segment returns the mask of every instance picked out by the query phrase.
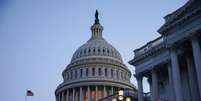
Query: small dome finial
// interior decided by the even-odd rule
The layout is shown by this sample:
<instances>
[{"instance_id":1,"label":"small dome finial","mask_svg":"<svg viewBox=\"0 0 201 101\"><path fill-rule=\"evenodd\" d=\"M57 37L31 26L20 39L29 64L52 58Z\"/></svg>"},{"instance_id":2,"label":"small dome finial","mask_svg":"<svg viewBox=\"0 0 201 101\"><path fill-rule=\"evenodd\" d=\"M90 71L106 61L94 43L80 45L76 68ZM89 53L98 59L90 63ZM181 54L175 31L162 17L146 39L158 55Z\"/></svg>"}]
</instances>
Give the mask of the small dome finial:
<instances>
[{"instance_id":1,"label":"small dome finial","mask_svg":"<svg viewBox=\"0 0 201 101\"><path fill-rule=\"evenodd\" d=\"M97 9L96 8L95 17L95 24L99 24L98 14L99 16L99 14Z\"/></svg>"}]
</instances>

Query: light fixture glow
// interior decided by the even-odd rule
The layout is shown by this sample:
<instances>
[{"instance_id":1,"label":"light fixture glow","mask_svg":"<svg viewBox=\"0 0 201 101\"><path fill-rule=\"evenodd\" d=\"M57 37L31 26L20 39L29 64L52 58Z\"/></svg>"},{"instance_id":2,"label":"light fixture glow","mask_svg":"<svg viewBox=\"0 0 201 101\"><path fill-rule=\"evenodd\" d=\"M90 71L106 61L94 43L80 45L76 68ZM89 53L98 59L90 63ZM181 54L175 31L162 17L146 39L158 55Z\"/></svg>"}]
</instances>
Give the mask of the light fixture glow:
<instances>
[{"instance_id":1,"label":"light fixture glow","mask_svg":"<svg viewBox=\"0 0 201 101\"><path fill-rule=\"evenodd\" d=\"M126 101L131 101L131 99L132 98L128 97L127 96Z\"/></svg>"},{"instance_id":2,"label":"light fixture glow","mask_svg":"<svg viewBox=\"0 0 201 101\"><path fill-rule=\"evenodd\" d=\"M115 98L113 98L112 101L117 101L117 99Z\"/></svg>"}]
</instances>

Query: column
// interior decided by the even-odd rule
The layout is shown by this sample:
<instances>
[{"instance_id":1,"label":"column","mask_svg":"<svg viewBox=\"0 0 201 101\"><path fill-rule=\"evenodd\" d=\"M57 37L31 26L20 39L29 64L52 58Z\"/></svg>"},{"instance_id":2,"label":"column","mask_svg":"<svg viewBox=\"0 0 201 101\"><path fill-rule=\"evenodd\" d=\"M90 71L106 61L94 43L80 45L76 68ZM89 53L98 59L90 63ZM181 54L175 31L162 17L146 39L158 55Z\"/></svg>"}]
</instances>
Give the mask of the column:
<instances>
[{"instance_id":1,"label":"column","mask_svg":"<svg viewBox=\"0 0 201 101\"><path fill-rule=\"evenodd\" d=\"M158 84L157 71L156 70L152 70L152 92L153 90L152 95L152 101L157 101L159 98L158 88Z\"/></svg>"},{"instance_id":2,"label":"column","mask_svg":"<svg viewBox=\"0 0 201 101\"><path fill-rule=\"evenodd\" d=\"M83 96L82 91L82 87L80 87L80 96L79 97L80 101L83 101Z\"/></svg>"},{"instance_id":3,"label":"column","mask_svg":"<svg viewBox=\"0 0 201 101\"><path fill-rule=\"evenodd\" d=\"M74 91L76 92L76 101L79 101L79 91L78 90Z\"/></svg>"},{"instance_id":4,"label":"column","mask_svg":"<svg viewBox=\"0 0 201 101\"><path fill-rule=\"evenodd\" d=\"M181 83L181 80L179 68L179 64L177 54L175 49L171 49L170 51L171 59L172 72L174 87L175 93L176 101L183 101L182 90L181 85L182 87Z\"/></svg>"},{"instance_id":5,"label":"column","mask_svg":"<svg viewBox=\"0 0 201 101\"><path fill-rule=\"evenodd\" d=\"M114 93L114 87L112 85L111 90L112 96Z\"/></svg>"},{"instance_id":6,"label":"column","mask_svg":"<svg viewBox=\"0 0 201 101\"><path fill-rule=\"evenodd\" d=\"M106 87L104 85L103 93L105 99L106 96Z\"/></svg>"},{"instance_id":7,"label":"column","mask_svg":"<svg viewBox=\"0 0 201 101\"><path fill-rule=\"evenodd\" d=\"M175 96L174 92L174 88L172 76L172 71L171 64L168 63L167 65L168 71L169 87L169 101L175 101L175 97L174 94Z\"/></svg>"},{"instance_id":8,"label":"column","mask_svg":"<svg viewBox=\"0 0 201 101\"><path fill-rule=\"evenodd\" d=\"M61 101L61 97L60 93L58 94L59 98L58 96L59 101Z\"/></svg>"},{"instance_id":9,"label":"column","mask_svg":"<svg viewBox=\"0 0 201 101\"><path fill-rule=\"evenodd\" d=\"M199 37L193 36L191 40L192 47L194 59L196 69L197 75L198 84L200 93L200 98L201 96L201 49L198 38Z\"/></svg>"},{"instance_id":10,"label":"column","mask_svg":"<svg viewBox=\"0 0 201 101\"><path fill-rule=\"evenodd\" d=\"M72 100L75 101L75 88L73 88L73 93Z\"/></svg>"},{"instance_id":11,"label":"column","mask_svg":"<svg viewBox=\"0 0 201 101\"><path fill-rule=\"evenodd\" d=\"M69 90L67 88L66 95L66 101L69 101Z\"/></svg>"},{"instance_id":12,"label":"column","mask_svg":"<svg viewBox=\"0 0 201 101\"><path fill-rule=\"evenodd\" d=\"M88 97L88 101L91 101L90 91L90 87L89 85L87 90L88 94L87 93Z\"/></svg>"},{"instance_id":13,"label":"column","mask_svg":"<svg viewBox=\"0 0 201 101\"><path fill-rule=\"evenodd\" d=\"M152 78L149 74L147 81L149 83L150 91L151 94L150 99L152 99L152 91L153 93L152 88Z\"/></svg>"},{"instance_id":14,"label":"column","mask_svg":"<svg viewBox=\"0 0 201 101\"><path fill-rule=\"evenodd\" d=\"M187 54L186 57L187 67L188 71L188 75L190 88L191 94L190 92L192 99L192 101L200 101L201 100L199 96L199 92L198 83L196 79L197 79L196 74L195 65L194 67L193 58L189 55L191 54Z\"/></svg>"},{"instance_id":15,"label":"column","mask_svg":"<svg viewBox=\"0 0 201 101\"><path fill-rule=\"evenodd\" d=\"M59 95L56 95L56 101L59 101Z\"/></svg>"},{"instance_id":16,"label":"column","mask_svg":"<svg viewBox=\"0 0 201 101\"><path fill-rule=\"evenodd\" d=\"M137 76L137 80L138 88L138 101L144 101L143 96L143 89L142 80L142 76Z\"/></svg>"},{"instance_id":17,"label":"column","mask_svg":"<svg viewBox=\"0 0 201 101\"><path fill-rule=\"evenodd\" d=\"M98 87L96 85L95 92L96 101L98 101Z\"/></svg>"},{"instance_id":18,"label":"column","mask_svg":"<svg viewBox=\"0 0 201 101\"><path fill-rule=\"evenodd\" d=\"M62 92L62 96L61 101L64 101L64 92Z\"/></svg>"}]
</instances>

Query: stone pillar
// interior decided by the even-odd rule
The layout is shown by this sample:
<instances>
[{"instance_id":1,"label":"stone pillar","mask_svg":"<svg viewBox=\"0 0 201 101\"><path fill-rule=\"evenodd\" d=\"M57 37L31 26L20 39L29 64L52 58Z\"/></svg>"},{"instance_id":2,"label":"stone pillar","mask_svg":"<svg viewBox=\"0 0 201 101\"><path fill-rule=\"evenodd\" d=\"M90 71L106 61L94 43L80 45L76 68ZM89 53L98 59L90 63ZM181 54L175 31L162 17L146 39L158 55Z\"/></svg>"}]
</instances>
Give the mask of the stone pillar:
<instances>
[{"instance_id":1,"label":"stone pillar","mask_svg":"<svg viewBox=\"0 0 201 101\"><path fill-rule=\"evenodd\" d=\"M66 95L66 101L69 101L69 90L67 88Z\"/></svg>"},{"instance_id":2,"label":"stone pillar","mask_svg":"<svg viewBox=\"0 0 201 101\"><path fill-rule=\"evenodd\" d=\"M96 85L95 92L96 101L98 101L98 87Z\"/></svg>"},{"instance_id":3,"label":"stone pillar","mask_svg":"<svg viewBox=\"0 0 201 101\"><path fill-rule=\"evenodd\" d=\"M168 63L167 65L168 71L168 77L169 81L168 79L169 83L169 101L175 101L175 97L174 94L175 96L174 92L174 88L172 76L172 71L171 64Z\"/></svg>"},{"instance_id":4,"label":"stone pillar","mask_svg":"<svg viewBox=\"0 0 201 101\"><path fill-rule=\"evenodd\" d=\"M72 100L75 101L75 88L73 88L73 93Z\"/></svg>"},{"instance_id":5,"label":"stone pillar","mask_svg":"<svg viewBox=\"0 0 201 101\"><path fill-rule=\"evenodd\" d=\"M200 101L201 100L199 96L199 90L198 83L196 79L197 79L196 74L195 65L194 67L193 58L189 55L191 54L187 54L186 57L187 67L188 71L188 75L190 88L191 93L192 101Z\"/></svg>"},{"instance_id":6,"label":"stone pillar","mask_svg":"<svg viewBox=\"0 0 201 101\"><path fill-rule=\"evenodd\" d=\"M111 90L112 96L114 93L114 87L112 85Z\"/></svg>"},{"instance_id":7,"label":"stone pillar","mask_svg":"<svg viewBox=\"0 0 201 101\"><path fill-rule=\"evenodd\" d=\"M106 87L104 86L103 91L104 99L106 96Z\"/></svg>"},{"instance_id":8,"label":"stone pillar","mask_svg":"<svg viewBox=\"0 0 201 101\"><path fill-rule=\"evenodd\" d=\"M136 79L137 77L138 90L138 101L144 101L143 94L143 89L142 80L142 76L137 76Z\"/></svg>"},{"instance_id":9,"label":"stone pillar","mask_svg":"<svg viewBox=\"0 0 201 101\"><path fill-rule=\"evenodd\" d=\"M198 37L194 36L191 38L191 41L193 53L195 65L197 74L198 85L200 94L200 98L201 96L201 48L199 42Z\"/></svg>"},{"instance_id":10,"label":"stone pillar","mask_svg":"<svg viewBox=\"0 0 201 101\"><path fill-rule=\"evenodd\" d=\"M176 51L175 49L170 49L171 63L172 68L172 72L174 87L175 93L176 101L184 101L183 98L182 93L182 89L181 86L182 88L181 81L180 72L179 67L179 63Z\"/></svg>"},{"instance_id":11,"label":"stone pillar","mask_svg":"<svg viewBox=\"0 0 201 101\"><path fill-rule=\"evenodd\" d=\"M153 90L152 95L152 101L157 101L159 98L158 88L158 84L157 71L156 70L152 70L152 92Z\"/></svg>"},{"instance_id":12,"label":"stone pillar","mask_svg":"<svg viewBox=\"0 0 201 101\"><path fill-rule=\"evenodd\" d=\"M58 97L58 101L61 101L61 96L59 92Z\"/></svg>"},{"instance_id":13,"label":"stone pillar","mask_svg":"<svg viewBox=\"0 0 201 101\"><path fill-rule=\"evenodd\" d=\"M62 96L61 101L64 101L64 92L62 90Z\"/></svg>"},{"instance_id":14,"label":"stone pillar","mask_svg":"<svg viewBox=\"0 0 201 101\"><path fill-rule=\"evenodd\" d=\"M90 88L90 86L88 86L87 91L88 95L87 93L88 97L88 101L91 101Z\"/></svg>"},{"instance_id":15,"label":"stone pillar","mask_svg":"<svg viewBox=\"0 0 201 101\"><path fill-rule=\"evenodd\" d=\"M80 96L79 97L80 101L83 101L83 96L82 91L82 87L80 87Z\"/></svg>"},{"instance_id":16,"label":"stone pillar","mask_svg":"<svg viewBox=\"0 0 201 101\"><path fill-rule=\"evenodd\" d=\"M59 97L60 96L56 95L56 101L59 101Z\"/></svg>"},{"instance_id":17,"label":"stone pillar","mask_svg":"<svg viewBox=\"0 0 201 101\"><path fill-rule=\"evenodd\" d=\"M148 77L147 81L149 84L151 96L150 97L151 101L152 101L153 96L151 95L153 95L152 91L153 93L152 86L152 79L151 75L149 76Z\"/></svg>"}]
</instances>

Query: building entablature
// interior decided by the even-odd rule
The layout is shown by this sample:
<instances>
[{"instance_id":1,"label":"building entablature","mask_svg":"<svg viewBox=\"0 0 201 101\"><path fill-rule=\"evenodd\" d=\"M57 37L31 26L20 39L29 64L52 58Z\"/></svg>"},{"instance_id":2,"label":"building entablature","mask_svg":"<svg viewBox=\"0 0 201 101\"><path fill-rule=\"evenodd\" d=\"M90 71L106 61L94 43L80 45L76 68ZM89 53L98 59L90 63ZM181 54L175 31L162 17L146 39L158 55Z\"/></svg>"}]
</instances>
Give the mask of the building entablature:
<instances>
[{"instance_id":1,"label":"building entablature","mask_svg":"<svg viewBox=\"0 0 201 101\"><path fill-rule=\"evenodd\" d=\"M174 45L182 43L187 40L189 40L192 36L200 34L201 24L201 12L199 18L196 19L196 21L190 22L187 23L187 21L185 26L176 26L179 28L174 27L176 28L172 28L170 33L172 33L167 35L168 36L164 36L164 39L166 43L167 48L168 47L172 47Z\"/></svg>"},{"instance_id":2,"label":"building entablature","mask_svg":"<svg viewBox=\"0 0 201 101\"><path fill-rule=\"evenodd\" d=\"M159 52L165 49L166 49L165 43L162 37L160 37L154 40L155 41L150 41L149 43L142 47L138 49L134 50L134 53L135 55L133 60L129 61L130 64L132 64L142 60L145 58L150 57L153 55L154 55Z\"/></svg>"},{"instance_id":3,"label":"building entablature","mask_svg":"<svg viewBox=\"0 0 201 101\"><path fill-rule=\"evenodd\" d=\"M186 22L190 21L191 23L193 19L194 21L196 17L197 18L200 18L197 16L200 16L201 12L201 1L199 0L189 0L186 4L179 9L174 12L173 13L168 15L164 17L165 19L165 23L158 31L160 34L165 35L169 34L172 32L170 31L174 29L178 30L178 27L182 28L182 26L185 26Z\"/></svg>"},{"instance_id":4,"label":"building entablature","mask_svg":"<svg viewBox=\"0 0 201 101\"><path fill-rule=\"evenodd\" d=\"M136 62L130 63L130 64L136 67L136 71L135 69L136 75L137 75L141 73L147 72L148 71L152 71L150 70L157 68L158 66L159 68L161 64L162 65L166 63L170 60L169 50L167 49L165 49L161 51L152 55L152 56L147 57L139 61L134 61Z\"/></svg>"},{"instance_id":5,"label":"building entablature","mask_svg":"<svg viewBox=\"0 0 201 101\"><path fill-rule=\"evenodd\" d=\"M63 83L58 86L56 91L55 92L56 94L66 89L68 89L78 87L82 87L80 86L84 87L87 86L85 87L90 86L109 86L113 85L113 86L122 88L126 88L134 90L135 88L133 84L119 81L117 79L116 81L112 80L101 80L93 79L92 81L92 79L87 81L85 80L83 80L75 82L67 83Z\"/></svg>"}]
</instances>

